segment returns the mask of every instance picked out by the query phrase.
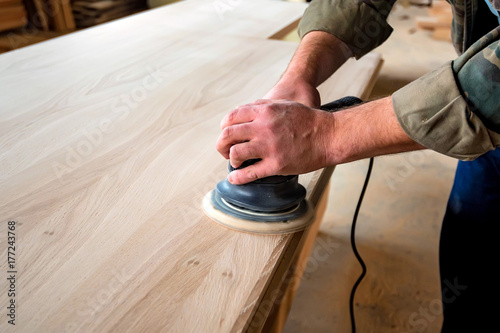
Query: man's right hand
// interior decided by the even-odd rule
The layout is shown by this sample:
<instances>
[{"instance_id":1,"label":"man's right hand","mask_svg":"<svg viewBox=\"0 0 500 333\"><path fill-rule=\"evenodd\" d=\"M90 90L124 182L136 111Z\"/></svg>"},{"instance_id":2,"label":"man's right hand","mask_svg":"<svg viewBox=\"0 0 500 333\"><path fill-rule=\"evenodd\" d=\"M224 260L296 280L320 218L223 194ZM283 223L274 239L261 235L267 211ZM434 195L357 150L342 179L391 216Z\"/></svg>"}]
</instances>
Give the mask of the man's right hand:
<instances>
[{"instance_id":1,"label":"man's right hand","mask_svg":"<svg viewBox=\"0 0 500 333\"><path fill-rule=\"evenodd\" d=\"M330 152L327 142L331 142L332 125L329 113L317 110L321 104L319 92L316 88L343 64L351 55L349 49L336 37L324 31L310 31L302 40L285 72L277 84L259 101L240 107L228 114L222 124L223 132L217 143L218 150L226 158L230 159L234 167L238 167L244 160L259 157L262 161L241 170L235 171L229 177L230 181L236 184L242 184L263 177L275 174L291 174L311 171L316 168L324 167L329 159L326 155ZM235 115L244 115L243 119L234 119Z\"/></svg>"},{"instance_id":2,"label":"man's right hand","mask_svg":"<svg viewBox=\"0 0 500 333\"><path fill-rule=\"evenodd\" d=\"M398 121L392 105L391 96L332 113L311 108L295 102L279 100L260 100L248 105L241 106L227 114L221 124L222 132L217 143L217 150L236 168L248 159L261 159L261 161L247 167L233 171L227 177L232 184L244 184L260 178L275 175L301 174L327 166L335 165L369 157L402 152L424 148L409 137L404 131Z\"/></svg>"}]
</instances>

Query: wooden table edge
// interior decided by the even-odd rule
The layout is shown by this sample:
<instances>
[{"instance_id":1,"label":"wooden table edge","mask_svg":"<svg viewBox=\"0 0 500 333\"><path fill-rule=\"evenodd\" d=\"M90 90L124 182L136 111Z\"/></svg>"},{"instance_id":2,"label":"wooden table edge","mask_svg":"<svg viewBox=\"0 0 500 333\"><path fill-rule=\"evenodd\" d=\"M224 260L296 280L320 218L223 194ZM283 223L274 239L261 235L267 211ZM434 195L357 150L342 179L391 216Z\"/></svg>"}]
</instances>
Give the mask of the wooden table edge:
<instances>
[{"instance_id":1,"label":"wooden table edge","mask_svg":"<svg viewBox=\"0 0 500 333\"><path fill-rule=\"evenodd\" d=\"M291 304L305 267L310 250L306 251L304 247L307 243L313 242L317 235L325 211L328 196L329 182L335 168L331 166L317 171L319 174L318 179L309 199L315 210L314 222L305 230L294 234L287 238L282 254L278 260L279 264L273 272L271 277L265 287L265 291L257 301L259 305L255 307L248 317L242 313L233 326L232 332L261 332L266 328L265 332L280 332L283 327L290 307L281 305ZM372 77L359 97L364 101L367 101L372 91L379 73L383 65L383 60L380 56L378 64L373 70ZM247 319L242 326L245 316ZM285 301L285 297L292 298ZM251 294L256 294L254 289ZM300 260L305 260L301 264Z\"/></svg>"}]
</instances>

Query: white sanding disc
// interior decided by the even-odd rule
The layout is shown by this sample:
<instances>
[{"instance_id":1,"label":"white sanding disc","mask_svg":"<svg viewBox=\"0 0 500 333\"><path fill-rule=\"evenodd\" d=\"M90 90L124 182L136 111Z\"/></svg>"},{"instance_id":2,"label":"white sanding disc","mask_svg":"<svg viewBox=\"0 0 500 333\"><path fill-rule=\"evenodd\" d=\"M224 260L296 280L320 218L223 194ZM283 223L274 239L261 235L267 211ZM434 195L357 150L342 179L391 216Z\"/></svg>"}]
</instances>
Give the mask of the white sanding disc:
<instances>
[{"instance_id":1,"label":"white sanding disc","mask_svg":"<svg viewBox=\"0 0 500 333\"><path fill-rule=\"evenodd\" d=\"M214 221L224 226L238 231L261 234L283 234L296 232L305 229L313 220L314 212L310 204L306 202L307 206L307 210L305 214L297 218L289 220L285 222L277 222L253 221L247 220L233 216L221 211L215 207L212 201L213 191L209 191L203 199L202 206L207 216L211 218Z\"/></svg>"}]
</instances>

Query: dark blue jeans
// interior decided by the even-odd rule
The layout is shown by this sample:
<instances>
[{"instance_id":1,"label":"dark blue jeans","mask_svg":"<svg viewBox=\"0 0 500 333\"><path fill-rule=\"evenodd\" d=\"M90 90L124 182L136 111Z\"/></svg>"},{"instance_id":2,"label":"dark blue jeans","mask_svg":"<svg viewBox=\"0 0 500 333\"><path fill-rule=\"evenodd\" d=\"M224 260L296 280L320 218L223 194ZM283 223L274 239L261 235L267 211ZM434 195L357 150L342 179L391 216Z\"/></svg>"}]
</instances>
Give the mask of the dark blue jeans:
<instances>
[{"instance_id":1,"label":"dark blue jeans","mask_svg":"<svg viewBox=\"0 0 500 333\"><path fill-rule=\"evenodd\" d=\"M500 332L500 292L500 278L495 272L498 267L498 245L500 237L498 225L500 221L500 148L485 154L473 161L467 162L459 161L452 190L449 199L446 213L443 222L440 243L440 267L444 321L442 332Z\"/></svg>"}]
</instances>

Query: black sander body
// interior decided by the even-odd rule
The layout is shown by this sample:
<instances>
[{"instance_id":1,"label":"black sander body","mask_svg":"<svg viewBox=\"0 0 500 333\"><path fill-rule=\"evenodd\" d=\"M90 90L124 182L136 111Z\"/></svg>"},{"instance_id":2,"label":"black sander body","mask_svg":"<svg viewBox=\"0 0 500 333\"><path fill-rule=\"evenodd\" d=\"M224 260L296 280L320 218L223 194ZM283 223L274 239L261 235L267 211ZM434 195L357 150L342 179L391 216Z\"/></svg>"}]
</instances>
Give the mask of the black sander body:
<instances>
[{"instance_id":1,"label":"black sander body","mask_svg":"<svg viewBox=\"0 0 500 333\"><path fill-rule=\"evenodd\" d=\"M312 222L314 214L313 209L306 199L306 190L298 181L299 177L294 175L286 176L273 176L260 179L244 185L232 185L226 178L218 183L215 190L211 191L203 198L203 209L210 218L220 224L233 229L252 233L269 234L279 234L296 232L304 229ZM360 103L362 101L355 97L345 97L341 99L322 106L322 110L331 112ZM244 168L260 160L247 160L238 169ZM229 164L228 171L236 170Z\"/></svg>"}]
</instances>

